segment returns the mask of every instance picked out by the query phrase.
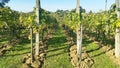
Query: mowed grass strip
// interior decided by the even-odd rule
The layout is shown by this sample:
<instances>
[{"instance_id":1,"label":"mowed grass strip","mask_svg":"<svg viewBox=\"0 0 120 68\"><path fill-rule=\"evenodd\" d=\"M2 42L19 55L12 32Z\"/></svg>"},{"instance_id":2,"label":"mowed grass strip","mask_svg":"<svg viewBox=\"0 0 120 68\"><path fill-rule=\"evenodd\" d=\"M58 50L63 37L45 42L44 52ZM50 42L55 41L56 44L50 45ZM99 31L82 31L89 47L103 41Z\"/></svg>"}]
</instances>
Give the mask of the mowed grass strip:
<instances>
[{"instance_id":1,"label":"mowed grass strip","mask_svg":"<svg viewBox=\"0 0 120 68\"><path fill-rule=\"evenodd\" d=\"M86 47L87 51L91 57L93 60L94 58L94 62L95 64L91 67L94 68L120 68L120 66L119 66L114 63L113 62L105 53L102 49L99 48L98 44L97 44L94 42L90 42L89 45L88 43Z\"/></svg>"},{"instance_id":2,"label":"mowed grass strip","mask_svg":"<svg viewBox=\"0 0 120 68\"><path fill-rule=\"evenodd\" d=\"M25 42L21 43L15 45L9 50L1 57L0 58L0 68L21 68L22 64L22 60L25 55L29 52L30 52L30 44L28 43L23 43ZM23 41L24 41L24 40L23 39Z\"/></svg>"},{"instance_id":3,"label":"mowed grass strip","mask_svg":"<svg viewBox=\"0 0 120 68\"><path fill-rule=\"evenodd\" d=\"M61 28L59 28L54 32L56 33L52 36L54 37L49 40L49 43L48 48L49 46L47 56L45 63L45 68L73 68L72 64L70 63L68 54L67 49L67 41L65 36Z\"/></svg>"}]
</instances>

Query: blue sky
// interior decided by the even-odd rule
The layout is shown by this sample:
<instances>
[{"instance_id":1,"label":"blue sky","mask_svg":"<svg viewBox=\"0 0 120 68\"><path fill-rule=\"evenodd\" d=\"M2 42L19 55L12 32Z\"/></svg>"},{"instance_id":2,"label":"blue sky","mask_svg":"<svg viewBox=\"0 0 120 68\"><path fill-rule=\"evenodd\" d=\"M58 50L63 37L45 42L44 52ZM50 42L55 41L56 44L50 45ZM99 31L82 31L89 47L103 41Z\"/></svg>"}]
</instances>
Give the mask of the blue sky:
<instances>
[{"instance_id":1,"label":"blue sky","mask_svg":"<svg viewBox=\"0 0 120 68\"><path fill-rule=\"evenodd\" d=\"M66 9L70 10L76 7L76 0L41 0L41 7L47 10L52 11L57 11L55 10L59 9L68 10ZM13 9L18 11L27 12L34 10L33 9L34 6L35 8L35 2L36 4L35 0L12 0L6 5L9 6ZM95 12L97 12L101 10L105 10L105 0L81 0L81 1L80 5L84 8L85 8L87 12L91 10ZM107 10L108 8L109 10L110 5L113 4L115 0L108 0Z\"/></svg>"}]
</instances>

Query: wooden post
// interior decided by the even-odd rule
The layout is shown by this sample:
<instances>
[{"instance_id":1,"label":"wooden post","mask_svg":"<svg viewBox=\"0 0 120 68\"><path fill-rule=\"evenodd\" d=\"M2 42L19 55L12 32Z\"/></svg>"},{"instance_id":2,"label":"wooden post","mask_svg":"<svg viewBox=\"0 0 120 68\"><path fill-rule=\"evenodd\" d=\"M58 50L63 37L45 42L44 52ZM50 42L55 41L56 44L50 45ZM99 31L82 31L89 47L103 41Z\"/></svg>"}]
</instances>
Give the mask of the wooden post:
<instances>
[{"instance_id":1,"label":"wooden post","mask_svg":"<svg viewBox=\"0 0 120 68\"><path fill-rule=\"evenodd\" d=\"M40 0L36 0L36 14L37 18L36 16L36 21L37 27L39 27L40 19ZM37 31L36 36L36 56L40 55L39 54L39 31Z\"/></svg>"},{"instance_id":2,"label":"wooden post","mask_svg":"<svg viewBox=\"0 0 120 68\"><path fill-rule=\"evenodd\" d=\"M31 60L32 58L31 63L32 63L34 59L33 50L33 30L31 26L30 30L31 40Z\"/></svg>"},{"instance_id":3,"label":"wooden post","mask_svg":"<svg viewBox=\"0 0 120 68\"><path fill-rule=\"evenodd\" d=\"M116 28L115 37L115 55L117 58L120 57L120 28ZM120 19L120 0L115 0L116 6L116 8L117 18Z\"/></svg>"},{"instance_id":4,"label":"wooden post","mask_svg":"<svg viewBox=\"0 0 120 68\"><path fill-rule=\"evenodd\" d=\"M77 27L77 52L79 59L79 61L81 61L82 55L82 24L79 24L81 25ZM79 14L80 17L80 0L77 0L76 13Z\"/></svg>"}]
</instances>

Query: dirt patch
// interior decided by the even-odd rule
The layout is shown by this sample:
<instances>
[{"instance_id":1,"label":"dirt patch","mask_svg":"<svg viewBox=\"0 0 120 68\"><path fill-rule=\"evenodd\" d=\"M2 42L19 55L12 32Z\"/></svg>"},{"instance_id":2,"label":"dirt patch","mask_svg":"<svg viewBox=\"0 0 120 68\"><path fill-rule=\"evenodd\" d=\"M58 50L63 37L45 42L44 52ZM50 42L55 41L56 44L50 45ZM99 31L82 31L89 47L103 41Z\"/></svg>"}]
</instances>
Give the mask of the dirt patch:
<instances>
[{"instance_id":1,"label":"dirt patch","mask_svg":"<svg viewBox=\"0 0 120 68\"><path fill-rule=\"evenodd\" d=\"M77 53L77 48L76 47L78 46L75 45L73 46L71 46L70 49L70 58L71 62L74 67L75 68L88 68L92 67L93 63L94 65L94 60L90 58L89 54L85 52L87 51L85 49L87 48L83 47L82 50L83 50L82 55L82 60L80 62L80 58L79 60Z\"/></svg>"},{"instance_id":2,"label":"dirt patch","mask_svg":"<svg viewBox=\"0 0 120 68\"><path fill-rule=\"evenodd\" d=\"M34 59L32 63L32 60L30 52L28 55L24 57L23 62L24 63L22 67L25 68L42 68L42 66L43 66L46 54L45 53L41 53L39 56L35 56L34 54Z\"/></svg>"},{"instance_id":3,"label":"dirt patch","mask_svg":"<svg viewBox=\"0 0 120 68\"><path fill-rule=\"evenodd\" d=\"M109 46L102 46L102 48L101 49L106 52L112 49L112 46L108 45Z\"/></svg>"},{"instance_id":4,"label":"dirt patch","mask_svg":"<svg viewBox=\"0 0 120 68\"><path fill-rule=\"evenodd\" d=\"M33 48L33 53L34 55L33 55L33 58L31 58L31 53L29 53L23 58L23 65L22 65L22 68L42 68L44 66L45 63L46 55L47 54L48 45L47 44L48 44L48 41L47 40L49 40L50 38L52 38L52 35L51 34L53 34L53 33L48 34L46 37L43 37L43 41L40 41L40 48L39 48L40 54L37 56L35 55L35 52L36 50L35 50L35 47ZM32 60L33 59L33 60Z\"/></svg>"},{"instance_id":5,"label":"dirt patch","mask_svg":"<svg viewBox=\"0 0 120 68\"><path fill-rule=\"evenodd\" d=\"M32 59L31 53L28 53L23 59L23 64L22 68L42 68L44 64L44 62L46 58L46 54L47 52L46 51L47 47L46 43L47 44L46 40L45 42L40 41L42 42L40 42L40 46L39 50L40 52L38 56L35 55L35 52L36 50L34 46L33 51L33 57Z\"/></svg>"},{"instance_id":6,"label":"dirt patch","mask_svg":"<svg viewBox=\"0 0 120 68\"><path fill-rule=\"evenodd\" d=\"M112 49L107 52L106 51L106 55L110 57L115 55L115 49Z\"/></svg>"},{"instance_id":7,"label":"dirt patch","mask_svg":"<svg viewBox=\"0 0 120 68\"><path fill-rule=\"evenodd\" d=\"M86 53L86 48L85 47L82 47L82 58L80 62L80 58L78 57L78 54L77 54L77 46L75 45L77 43L75 42L76 41L76 36L73 35L75 33L69 29L66 29L70 27L67 27L66 25L63 26L64 33L66 34L66 37L67 37L68 47L69 49L68 49L68 52L69 54L68 54L70 58L70 61L74 67L74 68L91 68L94 63L94 60L89 55L88 53ZM64 27L66 27L65 29ZM72 34L72 35L71 35Z\"/></svg>"}]
</instances>

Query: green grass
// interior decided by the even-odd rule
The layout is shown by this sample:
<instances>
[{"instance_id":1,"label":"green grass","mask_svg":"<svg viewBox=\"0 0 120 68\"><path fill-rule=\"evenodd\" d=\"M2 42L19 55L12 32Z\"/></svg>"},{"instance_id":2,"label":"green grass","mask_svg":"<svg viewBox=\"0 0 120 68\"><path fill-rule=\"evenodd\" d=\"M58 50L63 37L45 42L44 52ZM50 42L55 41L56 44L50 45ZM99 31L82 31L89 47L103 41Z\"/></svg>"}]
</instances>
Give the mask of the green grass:
<instances>
[{"instance_id":1,"label":"green grass","mask_svg":"<svg viewBox=\"0 0 120 68\"><path fill-rule=\"evenodd\" d=\"M0 58L0 68L21 68L22 64L22 60L25 55L29 52L30 52L30 45L28 44L21 44L23 45L19 44L17 44L9 50L1 57Z\"/></svg>"},{"instance_id":2,"label":"green grass","mask_svg":"<svg viewBox=\"0 0 120 68\"><path fill-rule=\"evenodd\" d=\"M52 36L54 37L49 40L49 47L47 55L47 58L45 62L45 67L48 68L73 68L73 67L70 62L69 59L69 57L67 53L67 43L66 45L67 41L66 38L64 34L61 29L57 29L59 30L56 30L54 35Z\"/></svg>"},{"instance_id":3,"label":"green grass","mask_svg":"<svg viewBox=\"0 0 120 68\"><path fill-rule=\"evenodd\" d=\"M87 51L91 57L93 59L94 59L95 64L94 64L92 68L120 68L120 66L118 66L114 63L113 63L111 59L110 61L110 59L105 53L105 52L100 49L99 48L97 44L93 42L92 43L88 43L90 44L86 46L87 50Z\"/></svg>"},{"instance_id":4,"label":"green grass","mask_svg":"<svg viewBox=\"0 0 120 68\"><path fill-rule=\"evenodd\" d=\"M9 40L7 37L5 38L0 37L0 45L7 43Z\"/></svg>"},{"instance_id":5,"label":"green grass","mask_svg":"<svg viewBox=\"0 0 120 68\"><path fill-rule=\"evenodd\" d=\"M49 46L47 56L45 63L45 67L48 68L73 68L73 67L69 60L67 49L68 48L67 45L67 41L65 36L64 33L63 33L61 28L57 28L59 29L56 29L55 34L52 36L54 37L49 40L47 41L49 41L48 46ZM22 64L22 60L25 55L29 52L30 52L30 45L28 40L23 40L17 44L8 51L1 57L0 58L0 68L21 68ZM91 57L94 61L94 66L93 64L92 68L120 68L120 66L118 66L111 60L110 59L104 52L104 51L101 50L96 43L93 42L95 41L90 41L86 38L84 38L83 43L84 47L85 46L87 50L87 52ZM9 40L5 39L0 39L0 44L6 43Z\"/></svg>"}]
</instances>

